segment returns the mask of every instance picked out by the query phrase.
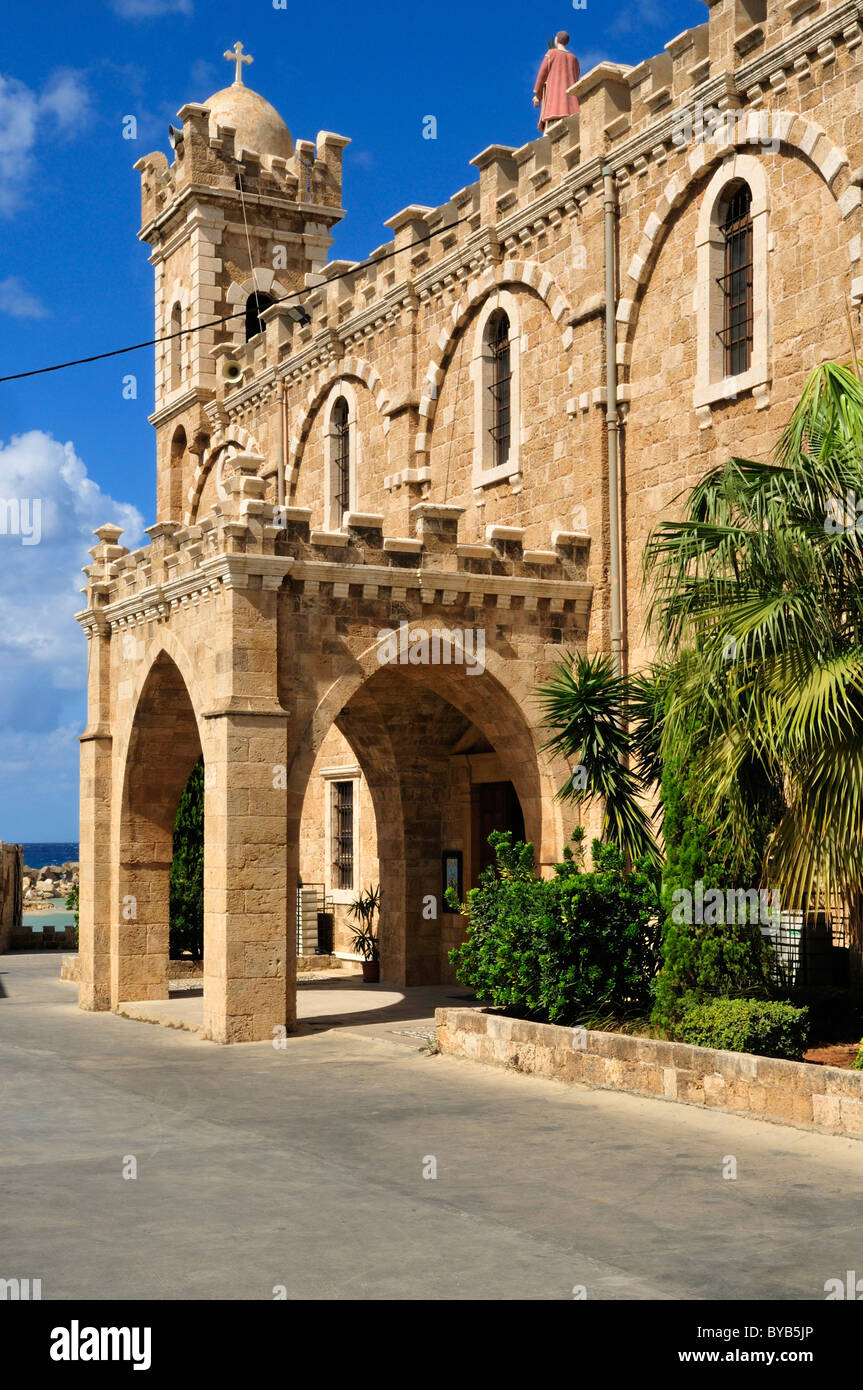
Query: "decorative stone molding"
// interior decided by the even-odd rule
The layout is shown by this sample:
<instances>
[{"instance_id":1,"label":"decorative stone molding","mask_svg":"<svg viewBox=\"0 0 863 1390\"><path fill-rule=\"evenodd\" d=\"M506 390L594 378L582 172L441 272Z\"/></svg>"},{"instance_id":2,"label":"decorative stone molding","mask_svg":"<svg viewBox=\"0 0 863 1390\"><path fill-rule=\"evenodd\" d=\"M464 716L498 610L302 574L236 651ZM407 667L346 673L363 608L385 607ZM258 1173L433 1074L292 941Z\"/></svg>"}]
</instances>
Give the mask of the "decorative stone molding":
<instances>
[{"instance_id":1,"label":"decorative stone molding","mask_svg":"<svg viewBox=\"0 0 863 1390\"><path fill-rule=\"evenodd\" d=\"M749 147L748 133L735 128L736 135L730 146L715 147L711 144L699 144L688 157L687 166L671 179L645 222L635 256L631 260L625 276L633 286L629 294L622 293L618 307L617 319L624 342L630 345L635 335L642 300L674 214L692 192L730 152ZM769 113L774 132L784 146L803 156L813 164L833 194L843 218L847 218L860 203L860 198L847 200L844 204L834 188L838 175L849 163L847 154L830 140L819 125L794 112L780 110Z\"/></svg>"},{"instance_id":2,"label":"decorative stone molding","mask_svg":"<svg viewBox=\"0 0 863 1390\"><path fill-rule=\"evenodd\" d=\"M545 302L555 322L560 326L571 319L573 311L549 274L532 262L507 260L485 270L453 308L450 315L450 325L439 335L435 349L425 374L419 410L420 425L416 440L416 454L419 461L427 463L439 394L449 360L471 315L480 311L486 299L505 286L525 288L532 291Z\"/></svg>"},{"instance_id":3,"label":"decorative stone molding","mask_svg":"<svg viewBox=\"0 0 863 1390\"><path fill-rule=\"evenodd\" d=\"M261 451L254 438L249 431L239 426L229 425L218 430L211 440L209 449L200 456L187 497L188 506L184 518L184 525L189 526L194 524L203 486L214 463L228 448L234 448L236 452L261 456Z\"/></svg>"},{"instance_id":4,"label":"decorative stone molding","mask_svg":"<svg viewBox=\"0 0 863 1390\"><path fill-rule=\"evenodd\" d=\"M384 388L379 372L367 360L351 356L345 356L336 368L322 372L308 392L305 404L298 414L288 446L288 455L286 473L286 489L289 494L295 484L304 446L312 420L322 401L331 395L334 387L353 378L363 383L373 396L379 413L383 416L389 407L391 398Z\"/></svg>"}]
</instances>

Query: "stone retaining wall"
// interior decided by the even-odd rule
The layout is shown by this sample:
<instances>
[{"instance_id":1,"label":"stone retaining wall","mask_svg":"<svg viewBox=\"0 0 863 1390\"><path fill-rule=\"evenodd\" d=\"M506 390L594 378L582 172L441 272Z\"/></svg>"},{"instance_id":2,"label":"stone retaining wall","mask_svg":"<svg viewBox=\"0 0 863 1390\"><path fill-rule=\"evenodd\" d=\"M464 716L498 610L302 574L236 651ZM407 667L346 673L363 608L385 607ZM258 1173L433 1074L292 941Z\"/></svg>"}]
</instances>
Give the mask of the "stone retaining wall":
<instances>
[{"instance_id":1,"label":"stone retaining wall","mask_svg":"<svg viewBox=\"0 0 863 1390\"><path fill-rule=\"evenodd\" d=\"M436 1010L437 1037L442 1052L563 1081L686 1103L839 1135L863 1139L863 1072L728 1052L639 1037L526 1022L476 1010L452 1008Z\"/></svg>"},{"instance_id":2,"label":"stone retaining wall","mask_svg":"<svg viewBox=\"0 0 863 1390\"><path fill-rule=\"evenodd\" d=\"M75 930L73 925L65 927L44 926L41 931L34 931L26 922L21 926L13 927L8 935L6 949L14 951L63 950L76 949Z\"/></svg>"}]
</instances>

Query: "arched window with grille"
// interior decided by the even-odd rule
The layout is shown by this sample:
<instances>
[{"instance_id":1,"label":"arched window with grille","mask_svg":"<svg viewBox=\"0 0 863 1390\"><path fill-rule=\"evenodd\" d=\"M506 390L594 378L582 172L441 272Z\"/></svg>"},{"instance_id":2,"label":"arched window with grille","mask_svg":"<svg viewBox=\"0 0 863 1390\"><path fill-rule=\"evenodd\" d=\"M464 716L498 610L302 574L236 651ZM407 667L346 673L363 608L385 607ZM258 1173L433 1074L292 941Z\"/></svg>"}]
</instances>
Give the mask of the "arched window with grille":
<instances>
[{"instance_id":1,"label":"arched window with grille","mask_svg":"<svg viewBox=\"0 0 863 1390\"><path fill-rule=\"evenodd\" d=\"M325 470L324 481L324 526L332 530L343 529L347 514L357 509L357 494L360 465L360 445L357 423L358 416L356 395L350 383L343 380L336 383L331 390L324 409Z\"/></svg>"},{"instance_id":2,"label":"arched window with grille","mask_svg":"<svg viewBox=\"0 0 863 1390\"><path fill-rule=\"evenodd\" d=\"M333 454L334 516L337 526L341 526L350 507L351 460L350 420L348 404L344 397L339 397L333 407L331 418L331 425L333 441Z\"/></svg>"},{"instance_id":3,"label":"arched window with grille","mask_svg":"<svg viewBox=\"0 0 863 1390\"><path fill-rule=\"evenodd\" d=\"M275 302L274 298L267 293L256 291L248 296L245 308L245 337L247 341L264 331L265 326L261 320L261 314Z\"/></svg>"},{"instance_id":4,"label":"arched window with grille","mask_svg":"<svg viewBox=\"0 0 863 1390\"><path fill-rule=\"evenodd\" d=\"M512 380L511 361L510 328L509 318L504 310L496 310L488 322L488 345L491 367L488 389L491 396L490 418L491 422L489 428L493 443L492 453L493 467L500 467L506 464L510 456L511 440L511 384Z\"/></svg>"},{"instance_id":5,"label":"arched window with grille","mask_svg":"<svg viewBox=\"0 0 863 1390\"><path fill-rule=\"evenodd\" d=\"M751 208L752 197L750 188L745 183L737 186L730 194L721 224L721 230L724 241L724 269L720 280L723 296L723 322L721 331L724 353L725 375L737 376L747 371L751 363L753 339L753 229Z\"/></svg>"},{"instance_id":6,"label":"arched window with grille","mask_svg":"<svg viewBox=\"0 0 863 1390\"><path fill-rule=\"evenodd\" d=\"M739 153L716 170L703 196L696 232L697 289L695 298L698 335L697 369L693 401L701 426L709 425L712 406L751 394L758 409L769 405L770 369L770 328L767 172L758 157Z\"/></svg>"},{"instance_id":7,"label":"arched window with grille","mask_svg":"<svg viewBox=\"0 0 863 1390\"><path fill-rule=\"evenodd\" d=\"M518 301L516 295L504 288L493 292L480 310L475 326L471 370L474 384L475 422L472 480L475 489L507 481L517 488L521 485L520 436L520 356L522 347Z\"/></svg>"}]
</instances>

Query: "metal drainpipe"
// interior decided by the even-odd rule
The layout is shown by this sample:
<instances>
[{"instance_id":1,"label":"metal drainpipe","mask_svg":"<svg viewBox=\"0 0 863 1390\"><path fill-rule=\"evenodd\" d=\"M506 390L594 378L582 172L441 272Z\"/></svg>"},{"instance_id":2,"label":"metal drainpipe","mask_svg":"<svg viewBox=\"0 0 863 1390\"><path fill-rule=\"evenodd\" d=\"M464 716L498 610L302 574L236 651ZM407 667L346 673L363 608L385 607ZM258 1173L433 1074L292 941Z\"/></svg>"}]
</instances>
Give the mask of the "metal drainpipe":
<instances>
[{"instance_id":1,"label":"metal drainpipe","mask_svg":"<svg viewBox=\"0 0 863 1390\"><path fill-rule=\"evenodd\" d=\"M285 477L287 454L287 400L285 383L283 379L279 381L278 395L280 418L280 444L277 473L277 501L280 508L285 506L286 477Z\"/></svg>"},{"instance_id":2,"label":"metal drainpipe","mask_svg":"<svg viewBox=\"0 0 863 1390\"><path fill-rule=\"evenodd\" d=\"M611 648L615 671L618 676L623 673L623 633L621 579L620 527L619 425L617 391L616 334L616 219L617 207L615 178L611 166L603 166L605 230L606 369L608 476L609 483Z\"/></svg>"}]
</instances>

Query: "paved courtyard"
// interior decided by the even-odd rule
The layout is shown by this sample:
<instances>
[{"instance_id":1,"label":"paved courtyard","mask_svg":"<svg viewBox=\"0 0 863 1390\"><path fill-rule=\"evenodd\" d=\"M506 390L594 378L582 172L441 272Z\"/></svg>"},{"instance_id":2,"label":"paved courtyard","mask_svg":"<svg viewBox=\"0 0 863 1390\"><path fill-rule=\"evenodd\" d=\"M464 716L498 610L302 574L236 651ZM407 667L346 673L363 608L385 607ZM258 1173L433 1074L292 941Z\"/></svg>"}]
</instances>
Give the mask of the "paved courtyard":
<instances>
[{"instance_id":1,"label":"paved courtyard","mask_svg":"<svg viewBox=\"0 0 863 1390\"><path fill-rule=\"evenodd\" d=\"M588 1299L823 1299L824 1280L863 1268L860 1183L863 1144L656 1101L556 1084L419 1051L436 1005L462 999L459 990L403 990L324 981L313 1008L314 985L302 986L304 1029L281 1051L266 1043L222 1048L176 1028L76 1010L74 986L60 982L56 955L0 956L0 1276L40 1278L45 1299L270 1299L279 1284L296 1299L572 1299L574 1286L586 1286ZM726 1156L737 1158L737 1180L722 1178ZM123 1179L129 1156L137 1160L137 1178ZM423 1178L433 1158L438 1177Z\"/></svg>"}]
</instances>

